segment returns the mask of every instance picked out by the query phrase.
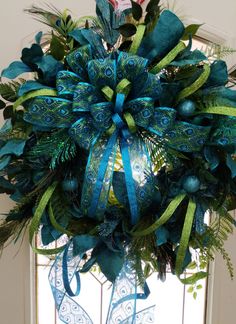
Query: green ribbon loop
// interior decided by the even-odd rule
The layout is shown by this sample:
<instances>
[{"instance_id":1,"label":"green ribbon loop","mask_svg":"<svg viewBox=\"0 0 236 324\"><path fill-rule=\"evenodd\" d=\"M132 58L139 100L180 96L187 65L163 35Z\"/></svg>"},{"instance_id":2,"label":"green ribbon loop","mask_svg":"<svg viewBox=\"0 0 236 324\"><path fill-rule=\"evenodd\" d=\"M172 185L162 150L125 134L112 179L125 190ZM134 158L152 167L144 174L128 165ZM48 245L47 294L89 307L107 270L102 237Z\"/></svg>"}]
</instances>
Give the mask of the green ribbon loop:
<instances>
[{"instance_id":1,"label":"green ribbon loop","mask_svg":"<svg viewBox=\"0 0 236 324\"><path fill-rule=\"evenodd\" d=\"M210 66L207 64L206 63L203 67L203 71L198 79L194 82L188 87L187 87L180 92L177 98L177 103L183 99L190 96L190 95L194 93L203 86L203 85L207 80L210 74L211 70Z\"/></svg>"},{"instance_id":2,"label":"green ribbon loop","mask_svg":"<svg viewBox=\"0 0 236 324\"><path fill-rule=\"evenodd\" d=\"M183 42L179 42L176 47L173 48L165 57L150 70L150 73L155 74L156 74L161 71L161 70L172 62L180 52L184 50L186 46Z\"/></svg>"},{"instance_id":3,"label":"green ribbon loop","mask_svg":"<svg viewBox=\"0 0 236 324\"><path fill-rule=\"evenodd\" d=\"M133 41L129 51L132 54L136 54L141 43L146 29L146 26L141 24L137 27L137 31L133 39Z\"/></svg>"},{"instance_id":4,"label":"green ribbon loop","mask_svg":"<svg viewBox=\"0 0 236 324\"><path fill-rule=\"evenodd\" d=\"M160 218L150 226L147 228L143 230L139 231L131 231L131 235L135 237L144 236L148 235L152 233L168 221L176 210L178 206L179 206L186 196L186 194L181 194L177 196L170 202L170 203Z\"/></svg>"},{"instance_id":5,"label":"green ribbon loop","mask_svg":"<svg viewBox=\"0 0 236 324\"><path fill-rule=\"evenodd\" d=\"M29 229L29 240L33 250L35 253L45 255L49 255L56 254L63 250L66 245L63 246L58 248L52 249L39 249L34 247L33 245L33 241L35 233L38 231L40 225L40 221L44 212L44 211L50 200L52 195L55 190L58 183L54 182L51 186L50 185L43 195L36 209L32 220Z\"/></svg>"},{"instance_id":6,"label":"green ribbon loop","mask_svg":"<svg viewBox=\"0 0 236 324\"><path fill-rule=\"evenodd\" d=\"M108 86L106 86L102 88L101 91L104 95L107 101L112 101L114 95L114 91Z\"/></svg>"},{"instance_id":7,"label":"green ribbon loop","mask_svg":"<svg viewBox=\"0 0 236 324\"><path fill-rule=\"evenodd\" d=\"M126 122L131 133L135 133L137 130L134 118L132 116L129 112L125 112L123 116Z\"/></svg>"},{"instance_id":8,"label":"green ribbon loop","mask_svg":"<svg viewBox=\"0 0 236 324\"><path fill-rule=\"evenodd\" d=\"M32 91L22 96L14 103L13 108L14 110L23 103L28 100L39 96L49 96L56 97L57 95L57 91L52 89L42 89L40 90Z\"/></svg>"},{"instance_id":9,"label":"green ribbon loop","mask_svg":"<svg viewBox=\"0 0 236 324\"><path fill-rule=\"evenodd\" d=\"M215 106L213 107L209 107L202 110L196 113L197 114L201 114L205 113L210 114L215 114L231 116L236 117L236 109L235 107L219 106Z\"/></svg>"},{"instance_id":10,"label":"green ribbon loop","mask_svg":"<svg viewBox=\"0 0 236 324\"><path fill-rule=\"evenodd\" d=\"M196 209L196 203L191 199L190 198L187 210L184 224L181 237L177 255L176 262L176 273L179 277L182 272L183 272L182 269L188 246L191 232L195 213Z\"/></svg>"},{"instance_id":11,"label":"green ribbon loop","mask_svg":"<svg viewBox=\"0 0 236 324\"><path fill-rule=\"evenodd\" d=\"M121 80L117 85L116 89L116 93L121 93L125 95L127 97L131 89L131 83L127 78L126 80L125 78Z\"/></svg>"}]
</instances>

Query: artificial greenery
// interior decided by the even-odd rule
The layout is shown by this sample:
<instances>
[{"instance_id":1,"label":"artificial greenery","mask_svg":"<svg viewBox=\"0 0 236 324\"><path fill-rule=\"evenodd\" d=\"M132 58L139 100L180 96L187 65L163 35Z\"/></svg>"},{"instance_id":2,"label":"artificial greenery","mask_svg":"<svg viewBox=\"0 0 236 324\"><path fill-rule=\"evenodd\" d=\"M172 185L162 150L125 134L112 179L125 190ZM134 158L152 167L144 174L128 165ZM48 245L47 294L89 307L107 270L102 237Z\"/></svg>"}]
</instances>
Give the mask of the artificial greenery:
<instances>
[{"instance_id":1,"label":"artificial greenery","mask_svg":"<svg viewBox=\"0 0 236 324\"><path fill-rule=\"evenodd\" d=\"M19 79L0 83L1 106L6 122L0 132L0 192L9 194L16 204L0 227L0 245L1 249L10 239L18 239L29 223L31 241L34 234L40 229L44 246L58 240L63 235L67 235L69 242L73 242L75 255L82 255L84 264L80 272L86 272L97 263L106 277L111 281L115 281L125 261L129 260L136 272L140 285L144 286L147 276L156 271L161 280L165 280L167 268L178 276L183 283L190 284L189 290L195 297L201 286L195 282L206 276L205 265L213 259L216 251L222 254L233 278L233 266L224 247L224 242L233 231L236 222L229 213L235 207L236 187L236 109L236 93L228 85L228 75L226 65L219 57L219 47L208 49L206 55L198 50L192 50L192 38L198 31L199 25L183 26L182 22L171 12L163 8L158 0L150 0L145 9L134 0L123 12L117 11L107 0L96 1L96 17L85 17L74 21L68 11L61 12L51 7L44 9L34 6L26 11L51 28L47 34L37 33L33 46L22 51L21 61L13 62L1 75L13 80L23 73L34 72L34 76L30 81ZM181 275L187 267L198 269L197 273L184 280ZM205 224L204 217L207 210L217 215L210 224ZM229 48L221 48L220 54L232 52ZM51 252L60 253L63 248ZM211 60L217 53L217 60Z\"/></svg>"}]
</instances>

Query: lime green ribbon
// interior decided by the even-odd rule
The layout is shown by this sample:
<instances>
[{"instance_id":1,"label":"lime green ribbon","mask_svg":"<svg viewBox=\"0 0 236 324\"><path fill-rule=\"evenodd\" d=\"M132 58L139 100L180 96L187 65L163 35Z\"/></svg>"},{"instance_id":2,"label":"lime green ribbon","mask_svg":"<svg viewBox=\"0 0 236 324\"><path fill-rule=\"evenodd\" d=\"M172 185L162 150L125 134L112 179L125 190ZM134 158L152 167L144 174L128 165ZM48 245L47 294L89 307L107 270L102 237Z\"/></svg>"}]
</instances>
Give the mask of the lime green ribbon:
<instances>
[{"instance_id":1,"label":"lime green ribbon","mask_svg":"<svg viewBox=\"0 0 236 324\"><path fill-rule=\"evenodd\" d=\"M182 269L188 246L191 232L195 213L196 209L196 204L191 198L189 201L184 224L181 237L177 255L175 270L176 268L176 273L179 277L182 272Z\"/></svg>"},{"instance_id":2,"label":"lime green ribbon","mask_svg":"<svg viewBox=\"0 0 236 324\"><path fill-rule=\"evenodd\" d=\"M181 101L183 99L190 96L192 94L202 87L207 80L210 74L211 70L210 66L207 64L206 63L203 67L203 70L201 74L198 79L194 81L191 85L182 90L179 94L177 99L177 103Z\"/></svg>"},{"instance_id":3,"label":"lime green ribbon","mask_svg":"<svg viewBox=\"0 0 236 324\"><path fill-rule=\"evenodd\" d=\"M107 101L110 101L108 102L112 101L114 95L114 91L108 86L106 86L102 88L101 91L104 95Z\"/></svg>"},{"instance_id":4,"label":"lime green ribbon","mask_svg":"<svg viewBox=\"0 0 236 324\"><path fill-rule=\"evenodd\" d=\"M177 196L170 202L170 203L160 218L152 224L152 225L145 229L140 231L139 230L137 231L133 230L131 231L131 235L135 237L145 236L150 234L157 230L157 229L168 221L176 210L178 206L179 206L186 196L186 194L181 194Z\"/></svg>"},{"instance_id":5,"label":"lime green ribbon","mask_svg":"<svg viewBox=\"0 0 236 324\"><path fill-rule=\"evenodd\" d=\"M177 56L178 54L186 48L186 46L183 42L179 42L176 47L175 47L159 62L150 70L150 73L155 74L156 74L161 71L164 67L168 66Z\"/></svg>"},{"instance_id":6,"label":"lime green ribbon","mask_svg":"<svg viewBox=\"0 0 236 324\"><path fill-rule=\"evenodd\" d=\"M208 272L202 271L200 271L186 278L179 278L180 282L186 285L193 285L199 280L206 278L208 276Z\"/></svg>"},{"instance_id":7,"label":"lime green ribbon","mask_svg":"<svg viewBox=\"0 0 236 324\"><path fill-rule=\"evenodd\" d=\"M135 133L137 130L137 129L134 118L132 116L129 112L125 112L123 116L125 121L126 121L128 128L129 129L131 133Z\"/></svg>"},{"instance_id":8,"label":"lime green ribbon","mask_svg":"<svg viewBox=\"0 0 236 324\"><path fill-rule=\"evenodd\" d=\"M212 107L209 107L195 113L198 114L206 113L209 114L215 114L231 116L236 117L236 108L232 107L224 106L216 106Z\"/></svg>"},{"instance_id":9,"label":"lime green ribbon","mask_svg":"<svg viewBox=\"0 0 236 324\"><path fill-rule=\"evenodd\" d=\"M121 93L125 95L127 97L131 89L131 82L127 79L125 78L123 79L117 84L116 89L116 93Z\"/></svg>"},{"instance_id":10,"label":"lime green ribbon","mask_svg":"<svg viewBox=\"0 0 236 324\"><path fill-rule=\"evenodd\" d=\"M28 100L39 96L51 96L56 97L57 95L57 91L52 89L42 89L40 90L32 91L22 96L14 103L13 108L14 110L23 103Z\"/></svg>"},{"instance_id":11,"label":"lime green ribbon","mask_svg":"<svg viewBox=\"0 0 236 324\"><path fill-rule=\"evenodd\" d=\"M132 44L130 48L129 53L134 54L136 54L142 41L146 28L146 26L142 24L141 24L137 27L137 31L133 39Z\"/></svg>"},{"instance_id":12,"label":"lime green ribbon","mask_svg":"<svg viewBox=\"0 0 236 324\"><path fill-rule=\"evenodd\" d=\"M66 245L63 246L58 248L52 249L39 249L34 247L33 244L34 236L37 232L39 228L41 219L46 208L51 198L51 197L55 190L58 183L54 182L53 184L49 186L47 190L44 193L36 209L32 220L29 229L29 240L33 250L35 253L45 255L49 255L56 254L64 250L64 249Z\"/></svg>"}]
</instances>

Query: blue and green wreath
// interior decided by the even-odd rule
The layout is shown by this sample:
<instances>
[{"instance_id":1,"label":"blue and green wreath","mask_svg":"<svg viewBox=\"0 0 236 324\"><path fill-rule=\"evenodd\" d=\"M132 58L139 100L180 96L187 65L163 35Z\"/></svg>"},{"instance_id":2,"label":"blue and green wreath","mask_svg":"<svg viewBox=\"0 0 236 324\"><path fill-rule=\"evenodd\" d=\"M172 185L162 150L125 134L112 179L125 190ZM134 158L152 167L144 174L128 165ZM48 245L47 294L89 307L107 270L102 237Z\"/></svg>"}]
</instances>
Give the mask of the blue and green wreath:
<instances>
[{"instance_id":1,"label":"blue and green wreath","mask_svg":"<svg viewBox=\"0 0 236 324\"><path fill-rule=\"evenodd\" d=\"M164 281L167 267L186 284L192 284L197 280L206 277L208 272L200 271L185 280L181 276L188 266L197 266L194 251L200 254L200 268L213 258L215 250L221 252L226 260L231 276L233 272L231 261L223 246L225 240L236 224L229 212L236 207L236 91L231 89L225 62L221 60L210 61L206 55L198 50L192 50L192 39L199 26L192 25L185 27L176 15L168 10L163 10L158 0L150 0L145 10L134 0L123 12L105 0L96 0L96 17L87 17L74 21L68 12L51 11L33 7L28 11L53 29L50 34L37 34L33 46L22 50L21 61L14 62L2 72L2 77L17 80L0 84L1 108L6 121L0 132L0 193L7 193L17 203L0 226L0 244L3 248L9 238L16 239L29 227L30 242L36 253L56 255L56 264L62 267L62 280L60 287L52 286L61 319L66 323L78 323L68 320L60 306L64 297L64 304L74 295L70 287L69 264L76 260L73 270L79 283L79 272L89 271L93 265L97 264L105 276L117 287L120 282L135 281L125 300L113 289L113 302L110 308L110 323L120 305L130 299L142 298L149 294L145 279L153 272L158 272L160 278ZM50 250L33 246L34 236L40 230L43 247L56 241L63 235L67 237L65 245ZM204 217L207 211L214 212L216 216L210 225L205 222ZM145 293L135 295L132 291L139 283L143 288ZM130 324L134 315L125 313L123 320L129 318ZM27 80L18 77L24 73L31 73ZM51 272L51 280L56 276Z\"/></svg>"}]
</instances>

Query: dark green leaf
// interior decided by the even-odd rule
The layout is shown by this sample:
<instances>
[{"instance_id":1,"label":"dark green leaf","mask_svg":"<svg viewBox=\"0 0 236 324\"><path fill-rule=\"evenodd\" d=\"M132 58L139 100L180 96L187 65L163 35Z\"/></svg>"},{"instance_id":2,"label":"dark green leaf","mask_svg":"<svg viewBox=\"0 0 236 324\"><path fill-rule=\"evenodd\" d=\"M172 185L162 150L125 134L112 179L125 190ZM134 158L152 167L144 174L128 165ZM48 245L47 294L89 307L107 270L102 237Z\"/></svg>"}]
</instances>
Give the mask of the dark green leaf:
<instances>
[{"instance_id":1,"label":"dark green leaf","mask_svg":"<svg viewBox=\"0 0 236 324\"><path fill-rule=\"evenodd\" d=\"M147 6L146 8L146 12L151 13L152 13L157 10L158 6L159 8L160 0L150 0L150 1Z\"/></svg>"},{"instance_id":2,"label":"dark green leaf","mask_svg":"<svg viewBox=\"0 0 236 324\"><path fill-rule=\"evenodd\" d=\"M0 102L0 109L4 109L6 106L5 101L4 103L1 99Z\"/></svg>"},{"instance_id":3,"label":"dark green leaf","mask_svg":"<svg viewBox=\"0 0 236 324\"><path fill-rule=\"evenodd\" d=\"M143 12L142 7L136 2L132 0L131 2L132 4L132 14L134 19L138 21L141 19Z\"/></svg>"},{"instance_id":4,"label":"dark green leaf","mask_svg":"<svg viewBox=\"0 0 236 324\"><path fill-rule=\"evenodd\" d=\"M13 117L13 106L7 106L4 110L3 112L3 116L5 120Z\"/></svg>"},{"instance_id":5,"label":"dark green leaf","mask_svg":"<svg viewBox=\"0 0 236 324\"><path fill-rule=\"evenodd\" d=\"M187 40L189 39L189 35L193 36L197 33L198 29L203 25L201 24L192 24L188 26L185 29L184 36L183 34L182 40Z\"/></svg>"},{"instance_id":6,"label":"dark green leaf","mask_svg":"<svg viewBox=\"0 0 236 324\"><path fill-rule=\"evenodd\" d=\"M65 48L61 41L57 36L53 35L52 36L52 37L50 45L50 50L51 54L55 59L59 60L59 61L63 59L65 54Z\"/></svg>"},{"instance_id":7,"label":"dark green leaf","mask_svg":"<svg viewBox=\"0 0 236 324\"><path fill-rule=\"evenodd\" d=\"M125 24L119 27L119 30L122 36L126 37L130 37L134 35L136 33L137 29L133 24L128 23L126 24Z\"/></svg>"},{"instance_id":8,"label":"dark green leaf","mask_svg":"<svg viewBox=\"0 0 236 324\"><path fill-rule=\"evenodd\" d=\"M119 50L122 51L127 51L130 47L132 43L132 41L128 40L129 41L125 41L120 45Z\"/></svg>"}]
</instances>

